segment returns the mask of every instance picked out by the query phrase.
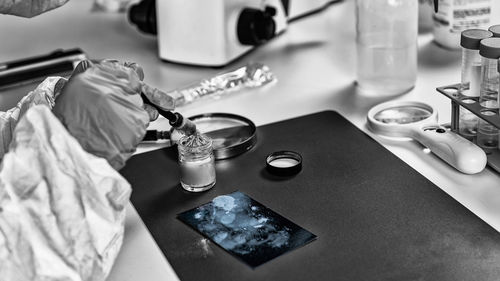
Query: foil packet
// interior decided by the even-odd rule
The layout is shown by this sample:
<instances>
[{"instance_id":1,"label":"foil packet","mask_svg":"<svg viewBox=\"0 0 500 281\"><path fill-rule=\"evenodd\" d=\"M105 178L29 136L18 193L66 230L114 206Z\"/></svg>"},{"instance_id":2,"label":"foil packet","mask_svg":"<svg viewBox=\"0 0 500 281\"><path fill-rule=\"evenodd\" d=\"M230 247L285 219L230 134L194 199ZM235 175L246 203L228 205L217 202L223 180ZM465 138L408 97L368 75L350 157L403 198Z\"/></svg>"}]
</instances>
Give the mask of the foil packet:
<instances>
[{"instance_id":1,"label":"foil packet","mask_svg":"<svg viewBox=\"0 0 500 281\"><path fill-rule=\"evenodd\" d=\"M277 80L274 74L270 71L269 67L261 63L252 62L244 66L228 72L219 74L211 78L203 80L199 83L185 88L172 91L167 93L175 99L175 103L177 107L186 105L207 97L218 98L226 94L246 89L251 89L261 87Z\"/></svg>"}]
</instances>

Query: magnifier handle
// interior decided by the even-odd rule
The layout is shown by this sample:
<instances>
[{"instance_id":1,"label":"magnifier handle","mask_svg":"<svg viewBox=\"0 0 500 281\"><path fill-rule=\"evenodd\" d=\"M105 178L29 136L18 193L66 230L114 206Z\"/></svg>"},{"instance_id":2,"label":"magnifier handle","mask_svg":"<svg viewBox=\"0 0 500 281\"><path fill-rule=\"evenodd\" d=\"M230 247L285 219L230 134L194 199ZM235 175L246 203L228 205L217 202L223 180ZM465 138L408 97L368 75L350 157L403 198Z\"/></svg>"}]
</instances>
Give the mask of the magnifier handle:
<instances>
[{"instance_id":1,"label":"magnifier handle","mask_svg":"<svg viewBox=\"0 0 500 281\"><path fill-rule=\"evenodd\" d=\"M487 159L485 152L481 148L455 133L443 128L436 127L434 128L425 130L422 128L416 133L414 138L432 151L436 155L461 172L468 174L473 174L481 172L486 167Z\"/></svg>"}]
</instances>

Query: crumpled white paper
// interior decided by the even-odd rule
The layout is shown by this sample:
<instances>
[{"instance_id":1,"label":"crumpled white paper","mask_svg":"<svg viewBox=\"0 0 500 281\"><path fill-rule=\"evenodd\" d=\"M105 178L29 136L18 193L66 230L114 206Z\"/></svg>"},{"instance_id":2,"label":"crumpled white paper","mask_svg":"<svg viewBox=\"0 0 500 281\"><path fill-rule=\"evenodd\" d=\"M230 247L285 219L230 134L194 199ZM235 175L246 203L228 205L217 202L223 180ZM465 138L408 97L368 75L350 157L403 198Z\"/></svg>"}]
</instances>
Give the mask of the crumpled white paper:
<instances>
[{"instance_id":1,"label":"crumpled white paper","mask_svg":"<svg viewBox=\"0 0 500 281\"><path fill-rule=\"evenodd\" d=\"M42 83L38 85L36 89L32 91L22 98L20 102L13 108L5 112L0 112L0 161L8 149L16 124L29 108L35 105L42 104L52 108L56 97L59 91L67 80L64 78L55 76L46 78Z\"/></svg>"},{"instance_id":2,"label":"crumpled white paper","mask_svg":"<svg viewBox=\"0 0 500 281\"><path fill-rule=\"evenodd\" d=\"M28 110L16 126L9 152L4 157L0 170L0 280L19 281L29 280L52 281L96 281L105 280L118 253L122 243L124 230L125 206L129 199L131 188L125 179L109 165L105 159L96 157L84 151L76 140L69 134L47 106L37 105Z\"/></svg>"}]
</instances>

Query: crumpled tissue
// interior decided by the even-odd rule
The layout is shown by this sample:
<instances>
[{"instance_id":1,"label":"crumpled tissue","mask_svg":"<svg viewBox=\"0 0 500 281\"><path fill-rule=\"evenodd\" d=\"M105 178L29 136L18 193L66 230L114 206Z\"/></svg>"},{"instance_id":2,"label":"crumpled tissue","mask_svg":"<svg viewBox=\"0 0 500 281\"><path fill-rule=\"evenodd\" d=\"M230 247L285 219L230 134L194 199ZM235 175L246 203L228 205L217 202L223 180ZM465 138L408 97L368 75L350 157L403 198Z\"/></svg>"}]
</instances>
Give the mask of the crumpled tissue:
<instances>
[{"instance_id":1,"label":"crumpled tissue","mask_svg":"<svg viewBox=\"0 0 500 281\"><path fill-rule=\"evenodd\" d=\"M42 104L52 108L54 105L54 101L62 87L67 81L65 78L53 76L55 77L48 77L32 91L22 98L20 102L13 108L5 112L0 112L0 161L6 152L11 141L14 130L17 123L29 108L35 105Z\"/></svg>"},{"instance_id":2,"label":"crumpled tissue","mask_svg":"<svg viewBox=\"0 0 500 281\"><path fill-rule=\"evenodd\" d=\"M100 281L105 279L109 273L123 241L125 213L125 206L129 200L131 189L129 183L104 160L84 151L76 140L69 134L47 106L35 105L28 110L17 124L9 151L4 157L0 170L0 280L21 281L27 280L60 281Z\"/></svg>"}]
</instances>

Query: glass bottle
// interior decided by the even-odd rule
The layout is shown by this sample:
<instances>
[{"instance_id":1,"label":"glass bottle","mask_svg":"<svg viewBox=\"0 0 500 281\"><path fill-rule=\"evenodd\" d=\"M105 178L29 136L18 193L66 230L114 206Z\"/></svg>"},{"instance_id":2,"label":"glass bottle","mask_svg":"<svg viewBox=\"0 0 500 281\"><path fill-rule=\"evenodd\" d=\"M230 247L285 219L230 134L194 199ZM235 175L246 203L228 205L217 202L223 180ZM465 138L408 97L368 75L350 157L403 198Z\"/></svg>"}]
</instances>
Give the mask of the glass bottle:
<instances>
[{"instance_id":1,"label":"glass bottle","mask_svg":"<svg viewBox=\"0 0 500 281\"><path fill-rule=\"evenodd\" d=\"M462 32L461 37L460 44L462 48L462 60L460 92L462 101L466 103L475 103L475 101L469 97L479 97L480 93L481 77L481 57L479 53L480 40L494 36L492 32L481 29L470 29ZM478 117L465 108L460 107L459 122L459 134L468 140L473 141L477 133Z\"/></svg>"},{"instance_id":2,"label":"glass bottle","mask_svg":"<svg viewBox=\"0 0 500 281\"><path fill-rule=\"evenodd\" d=\"M418 23L418 1L410 0L356 0L357 62L357 82L360 93L366 96L388 96L402 94L412 89L415 85L417 70L417 45Z\"/></svg>"},{"instance_id":3,"label":"glass bottle","mask_svg":"<svg viewBox=\"0 0 500 281\"><path fill-rule=\"evenodd\" d=\"M212 140L204 135L199 133L189 136L184 136L179 140L178 144L179 162L181 175L180 180L181 186L186 190L192 192L199 192L207 190L213 187L216 182L215 161L212 144Z\"/></svg>"}]
</instances>

